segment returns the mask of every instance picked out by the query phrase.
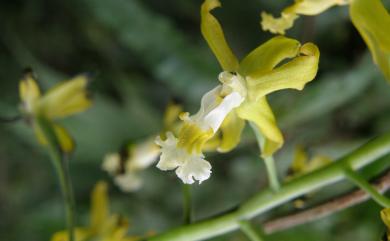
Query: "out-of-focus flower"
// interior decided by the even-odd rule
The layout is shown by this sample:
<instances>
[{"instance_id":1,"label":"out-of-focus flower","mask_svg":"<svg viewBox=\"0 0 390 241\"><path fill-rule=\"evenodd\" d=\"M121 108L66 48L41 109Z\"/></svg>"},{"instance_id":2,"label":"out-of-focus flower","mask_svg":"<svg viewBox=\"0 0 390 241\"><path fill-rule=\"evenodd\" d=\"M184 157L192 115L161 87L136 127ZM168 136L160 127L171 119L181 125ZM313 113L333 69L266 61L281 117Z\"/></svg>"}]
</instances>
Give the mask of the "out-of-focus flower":
<instances>
[{"instance_id":1,"label":"out-of-focus flower","mask_svg":"<svg viewBox=\"0 0 390 241\"><path fill-rule=\"evenodd\" d=\"M62 151L66 153L72 151L74 147L73 141L65 128L53 121L87 110L91 104L86 88L88 83L88 75L79 75L70 80L59 83L42 96L40 89L31 71L27 71L20 82L19 88L20 96L22 103L21 110L25 117L32 125L37 138L42 145L47 145L48 142L42 131L40 126L35 122L36 118L41 117L46 118L52 127Z\"/></svg>"},{"instance_id":2,"label":"out-of-focus flower","mask_svg":"<svg viewBox=\"0 0 390 241\"><path fill-rule=\"evenodd\" d=\"M137 191L143 185L143 181L140 175L142 171L152 165L156 161L159 154L159 150L158 146L154 142L155 136L144 141L128 146L122 155L119 153L111 153L106 155L103 161L102 165L102 169L108 172L114 178L114 182L120 187L122 191L126 192Z\"/></svg>"},{"instance_id":3,"label":"out-of-focus flower","mask_svg":"<svg viewBox=\"0 0 390 241\"><path fill-rule=\"evenodd\" d=\"M322 155L316 155L309 159L309 158L306 153L302 147L297 147L295 151L294 158L290 167L288 173L287 179L289 179L304 175L331 163L332 159L329 157Z\"/></svg>"},{"instance_id":4,"label":"out-of-focus flower","mask_svg":"<svg viewBox=\"0 0 390 241\"><path fill-rule=\"evenodd\" d=\"M116 185L118 185L121 190L125 192L131 192L139 190L143 186L142 172L156 162L161 151L154 141L158 134L150 136L145 140L127 145L124 150L119 153L110 153L105 156L102 165L102 169L108 172L113 178ZM176 133L180 127L180 123L178 117L182 110L182 105L172 102L168 104L163 117L163 129L161 135L163 135L168 131Z\"/></svg>"},{"instance_id":5,"label":"out-of-focus flower","mask_svg":"<svg viewBox=\"0 0 390 241\"><path fill-rule=\"evenodd\" d=\"M75 241L87 241L91 240L102 241L136 241L141 239L138 237L126 237L128 229L128 221L122 217L116 214L110 214L109 209L109 201L107 193L107 184L104 182L98 182L95 187L92 193L91 200L91 211L90 222L89 226L85 227L75 228ZM67 231L61 231L56 233L52 236L51 241L67 241L69 240Z\"/></svg>"},{"instance_id":6,"label":"out-of-focus flower","mask_svg":"<svg viewBox=\"0 0 390 241\"><path fill-rule=\"evenodd\" d=\"M384 240L390 240L390 208L386 208L384 209L383 209L380 213L382 220L386 226L387 228L387 237L386 235L384 236L388 238Z\"/></svg>"},{"instance_id":7,"label":"out-of-focus flower","mask_svg":"<svg viewBox=\"0 0 390 241\"><path fill-rule=\"evenodd\" d=\"M348 0L295 0L295 3L287 7L281 12L281 16L278 18L273 17L272 15L267 13L263 11L261 14L262 19L261 24L263 30L271 32L277 34L285 34L285 31L293 26L295 20L301 15L315 15L319 14L333 6L338 6L348 4Z\"/></svg>"},{"instance_id":8,"label":"out-of-focus flower","mask_svg":"<svg viewBox=\"0 0 390 241\"><path fill-rule=\"evenodd\" d=\"M288 175L286 176L286 180L288 181L293 179L316 170L329 164L332 162L332 159L326 156L322 155L316 155L309 159L307 154L302 147L297 147L295 150L294 157L290 167L288 171ZM296 208L302 208L306 205L306 200L315 194L312 192L301 197L294 199L293 203Z\"/></svg>"},{"instance_id":9,"label":"out-of-focus flower","mask_svg":"<svg viewBox=\"0 0 390 241\"><path fill-rule=\"evenodd\" d=\"M219 130L222 136L217 151L226 152L234 148L239 142L241 133L245 124L245 120L253 122L265 139L262 144L262 157L268 157L283 145L283 138L271 109L266 99L266 95L278 90L291 88L301 90L305 84L313 79L317 72L319 57L319 50L313 43L307 43L302 45L296 40L280 36L273 38L252 51L239 63L226 41L222 28L218 20L209 12L220 5L219 0L206 0L201 7L201 31L209 46L219 62L223 70L217 77L221 83L202 97L200 110L196 114L191 116L187 113L180 116L184 122L178 134L167 133L165 139L161 137L157 138L156 142L161 148L161 155L157 167L163 170L176 170L176 174L184 183L193 184L197 179L200 183L210 177L211 171L211 164L204 159L203 151L207 142L213 138ZM287 59L292 59L284 64L280 63Z\"/></svg>"},{"instance_id":10,"label":"out-of-focus flower","mask_svg":"<svg viewBox=\"0 0 390 241\"><path fill-rule=\"evenodd\" d=\"M281 17L277 18L263 11L261 14L262 21L261 22L262 29L273 33L284 34L286 30L292 27L295 20L300 15L318 15L332 6L349 4L350 19L359 32L366 43L371 53L375 63L378 65L387 80L390 81L390 33L388 30L390 22L390 15L380 0L296 0L294 4L284 9L281 14Z\"/></svg>"}]
</instances>

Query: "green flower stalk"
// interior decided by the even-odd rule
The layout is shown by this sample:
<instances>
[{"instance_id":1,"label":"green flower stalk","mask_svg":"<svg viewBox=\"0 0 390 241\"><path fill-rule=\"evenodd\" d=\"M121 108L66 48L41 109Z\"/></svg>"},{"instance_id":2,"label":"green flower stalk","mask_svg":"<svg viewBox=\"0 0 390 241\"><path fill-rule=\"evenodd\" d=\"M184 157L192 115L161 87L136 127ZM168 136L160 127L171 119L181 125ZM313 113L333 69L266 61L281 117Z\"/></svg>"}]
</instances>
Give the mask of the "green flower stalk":
<instances>
[{"instance_id":1,"label":"green flower stalk","mask_svg":"<svg viewBox=\"0 0 390 241\"><path fill-rule=\"evenodd\" d=\"M85 110L92 104L85 89L88 83L88 79L86 75L80 75L68 81L62 82L48 91L43 96L31 71L27 71L21 82L19 87L22 104L21 108L23 115L27 121L32 127L40 144L47 147L54 167L58 176L65 203L69 240L73 241L75 236L74 231L75 218L74 211L74 201L73 192L68 167L68 155L74 150L74 143L71 137L65 128L54 121Z\"/></svg>"}]
</instances>

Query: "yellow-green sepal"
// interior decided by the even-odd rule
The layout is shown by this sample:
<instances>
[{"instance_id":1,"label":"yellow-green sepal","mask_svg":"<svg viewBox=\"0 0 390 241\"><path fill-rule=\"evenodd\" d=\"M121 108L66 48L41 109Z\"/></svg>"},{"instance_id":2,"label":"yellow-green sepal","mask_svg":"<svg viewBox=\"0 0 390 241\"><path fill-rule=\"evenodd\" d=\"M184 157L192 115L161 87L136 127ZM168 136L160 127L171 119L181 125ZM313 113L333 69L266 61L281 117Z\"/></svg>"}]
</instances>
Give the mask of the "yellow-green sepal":
<instances>
[{"instance_id":1,"label":"yellow-green sepal","mask_svg":"<svg viewBox=\"0 0 390 241\"><path fill-rule=\"evenodd\" d=\"M294 5L290 6L283 11L289 12L293 12L297 14L304 15L317 15L321 13L334 6L348 4L349 0L296 0Z\"/></svg>"},{"instance_id":2,"label":"yellow-green sepal","mask_svg":"<svg viewBox=\"0 0 390 241\"><path fill-rule=\"evenodd\" d=\"M381 217L382 221L383 221L387 228L387 239L390 240L390 208L386 208L382 210L381 211L380 213Z\"/></svg>"},{"instance_id":3,"label":"yellow-green sepal","mask_svg":"<svg viewBox=\"0 0 390 241\"><path fill-rule=\"evenodd\" d=\"M269 31L276 34L285 34L285 31L293 27L295 20L301 15L317 15L323 12L332 6L348 4L349 0L295 0L295 3L285 8L281 13L281 17L275 17L271 14L264 12L261 13L261 26L264 31Z\"/></svg>"},{"instance_id":4,"label":"yellow-green sepal","mask_svg":"<svg viewBox=\"0 0 390 241\"><path fill-rule=\"evenodd\" d=\"M368 47L376 64L378 65L387 80L390 81L390 32L388 31L390 24L390 15L380 0L355 0L350 2L350 13L351 19L354 25L358 30Z\"/></svg>"},{"instance_id":5,"label":"yellow-green sepal","mask_svg":"<svg viewBox=\"0 0 390 241\"><path fill-rule=\"evenodd\" d=\"M249 53L241 62L238 71L240 75L244 76L253 75L258 75L267 72L271 70L283 60L287 58L293 58L299 53L300 45L299 41L294 39L281 36L276 36L261 45Z\"/></svg>"},{"instance_id":6,"label":"yellow-green sepal","mask_svg":"<svg viewBox=\"0 0 390 241\"><path fill-rule=\"evenodd\" d=\"M107 187L107 183L103 182L104 181L99 181L95 186L92 193L91 198L91 209L90 224L91 232L99 232L99 231L107 220L109 216L108 203Z\"/></svg>"},{"instance_id":7,"label":"yellow-green sepal","mask_svg":"<svg viewBox=\"0 0 390 241\"><path fill-rule=\"evenodd\" d=\"M228 152L236 147L240 141L241 137L242 130L243 130L245 126L245 122L243 119L239 118L235 111L232 111L227 115L220 128L220 141L219 145L217 149L220 152Z\"/></svg>"},{"instance_id":8,"label":"yellow-green sepal","mask_svg":"<svg viewBox=\"0 0 390 241\"><path fill-rule=\"evenodd\" d=\"M40 89L35 79L31 70L30 70L26 72L25 73L19 84L19 93L23 106L23 111L28 112L25 114L32 114L34 111L37 103L41 95Z\"/></svg>"},{"instance_id":9,"label":"yellow-green sepal","mask_svg":"<svg viewBox=\"0 0 390 241\"><path fill-rule=\"evenodd\" d=\"M221 66L223 70L228 71L237 71L239 65L236 57L231 49L228 44L225 37L221 26L217 19L209 12L216 8L221 6L220 0L205 0L201 7L201 31L210 48L216 57Z\"/></svg>"},{"instance_id":10,"label":"yellow-green sepal","mask_svg":"<svg viewBox=\"0 0 390 241\"><path fill-rule=\"evenodd\" d=\"M88 229L84 228L75 228L74 232L75 236L75 241L85 241L89 237L89 233ZM52 236L50 240L53 241L69 241L69 235L68 231L64 231L66 230L57 232L53 235Z\"/></svg>"},{"instance_id":11,"label":"yellow-green sepal","mask_svg":"<svg viewBox=\"0 0 390 241\"><path fill-rule=\"evenodd\" d=\"M272 156L283 144L284 140L281 132L277 125L273 112L266 99L266 97L263 97L256 100L252 101L247 100L239 106L236 110L239 117L245 120L247 120L255 124L258 129L264 140L261 145L261 156L264 158Z\"/></svg>"},{"instance_id":12,"label":"yellow-green sepal","mask_svg":"<svg viewBox=\"0 0 390 241\"><path fill-rule=\"evenodd\" d=\"M51 128L52 129L56 139L56 143L58 143L60 148L63 153L69 153L73 152L75 146L74 142L72 138L66 129L62 126L56 123L50 122L51 121L46 121L47 128ZM33 127L34 131L39 143L44 146L48 146L48 137L46 137L43 131L41 126L42 122L38 122L36 121L33 125Z\"/></svg>"},{"instance_id":13,"label":"yellow-green sepal","mask_svg":"<svg viewBox=\"0 0 390 241\"><path fill-rule=\"evenodd\" d=\"M47 92L41 99L39 105L40 111L49 118L52 119L62 118L73 114L81 112L85 110L91 106L91 101L88 94L87 90L87 86L89 79L87 75L83 74L77 76L70 80L61 82Z\"/></svg>"},{"instance_id":14,"label":"yellow-green sepal","mask_svg":"<svg viewBox=\"0 0 390 241\"><path fill-rule=\"evenodd\" d=\"M290 61L268 72L262 72L253 74L246 77L249 98L254 99L262 98L264 96L275 91L285 89L293 89L302 90L305 84L313 80L317 73L319 60L319 51L316 45L309 43L305 43L299 50L299 55Z\"/></svg>"}]
</instances>

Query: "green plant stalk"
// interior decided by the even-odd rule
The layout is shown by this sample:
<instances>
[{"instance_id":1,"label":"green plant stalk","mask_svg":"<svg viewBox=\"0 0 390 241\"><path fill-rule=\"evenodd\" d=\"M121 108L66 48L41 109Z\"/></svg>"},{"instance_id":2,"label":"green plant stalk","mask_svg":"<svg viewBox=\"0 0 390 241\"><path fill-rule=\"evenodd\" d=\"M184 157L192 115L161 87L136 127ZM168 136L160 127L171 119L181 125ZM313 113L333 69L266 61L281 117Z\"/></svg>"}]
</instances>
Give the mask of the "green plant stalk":
<instances>
[{"instance_id":1,"label":"green plant stalk","mask_svg":"<svg viewBox=\"0 0 390 241\"><path fill-rule=\"evenodd\" d=\"M359 174L347 167L346 167L344 171L347 178L363 190L367 192L372 198L375 201L380 205L385 208L390 208L390 199L380 193L368 182L362 177Z\"/></svg>"},{"instance_id":2,"label":"green plant stalk","mask_svg":"<svg viewBox=\"0 0 390 241\"><path fill-rule=\"evenodd\" d=\"M74 235L75 217L74 218L75 208L73 191L69 174L67 159L63 153L59 144L57 138L50 122L43 116L38 116L36 119L36 123L46 138L47 142L47 146L53 165L58 176L59 181L64 200L66 212L66 217L69 241L74 241L75 239Z\"/></svg>"},{"instance_id":3,"label":"green plant stalk","mask_svg":"<svg viewBox=\"0 0 390 241\"><path fill-rule=\"evenodd\" d=\"M275 166L275 162L273 156L269 156L264 158L265 165L267 172L268 179L270 186L270 188L274 191L278 191L280 188L280 184L278 180L277 171Z\"/></svg>"},{"instance_id":4,"label":"green plant stalk","mask_svg":"<svg viewBox=\"0 0 390 241\"><path fill-rule=\"evenodd\" d=\"M273 191L277 191L280 189L280 185L277 174L277 171L275 167L275 162L273 156L268 156L270 157L263 158L266 167L268 180L270 186ZM253 122L249 122L250 125L255 134L259 149L263 151L263 147L264 139L259 131L257 127Z\"/></svg>"},{"instance_id":5,"label":"green plant stalk","mask_svg":"<svg viewBox=\"0 0 390 241\"><path fill-rule=\"evenodd\" d=\"M183 184L182 186L183 198L183 212L184 224L190 224L192 221L192 200L191 189L191 185L187 184Z\"/></svg>"},{"instance_id":6,"label":"green plant stalk","mask_svg":"<svg viewBox=\"0 0 390 241\"><path fill-rule=\"evenodd\" d=\"M273 208L289 201L297 197L310 192L316 189L332 184L345 178L345 174L344 170L346 165L351 167L352 170L357 170L371 163L375 162L379 158L390 153L390 132L370 141L351 153L331 164L318 170L293 180L282 186L278 192L267 189L256 194L237 209L205 220L176 228L156 236L150 238L149 241L188 241L203 240L217 236L238 229L240 226L239 222L242 220L248 220Z\"/></svg>"},{"instance_id":7,"label":"green plant stalk","mask_svg":"<svg viewBox=\"0 0 390 241\"><path fill-rule=\"evenodd\" d=\"M260 236L258 232L255 231L253 227L250 223L250 222L246 220L243 220L239 222L241 231L246 234L246 236L250 239L248 240L255 241L264 241L264 239Z\"/></svg>"}]
</instances>

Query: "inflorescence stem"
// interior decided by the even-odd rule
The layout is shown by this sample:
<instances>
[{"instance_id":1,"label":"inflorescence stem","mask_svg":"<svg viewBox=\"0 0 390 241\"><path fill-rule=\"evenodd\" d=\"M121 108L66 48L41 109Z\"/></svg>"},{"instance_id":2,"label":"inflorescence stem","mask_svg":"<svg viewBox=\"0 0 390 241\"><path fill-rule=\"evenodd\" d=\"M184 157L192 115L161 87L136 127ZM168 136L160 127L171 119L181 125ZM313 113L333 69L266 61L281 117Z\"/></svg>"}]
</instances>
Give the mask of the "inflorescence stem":
<instances>
[{"instance_id":1,"label":"inflorescence stem","mask_svg":"<svg viewBox=\"0 0 390 241\"><path fill-rule=\"evenodd\" d=\"M346 178L345 167L348 166L355 171L369 164L390 153L390 132L370 141L354 151L335 162L313 172L293 180L282 186L279 191L275 192L270 189L261 191L245 202L236 210L198 222L176 228L156 236L150 238L149 241L188 241L203 240L227 233L240 228L240 221L245 220L249 220L271 209L309 192L334 183Z\"/></svg>"},{"instance_id":2,"label":"inflorescence stem","mask_svg":"<svg viewBox=\"0 0 390 241\"><path fill-rule=\"evenodd\" d=\"M44 116L38 116L36 119L38 125L45 137L46 137L48 150L54 167L58 176L61 189L63 194L66 212L66 217L68 233L69 241L74 241L75 237L74 233L75 219L74 212L75 214L75 208L73 192L69 173L67 156L61 150L61 148L51 124L47 120Z\"/></svg>"}]
</instances>

